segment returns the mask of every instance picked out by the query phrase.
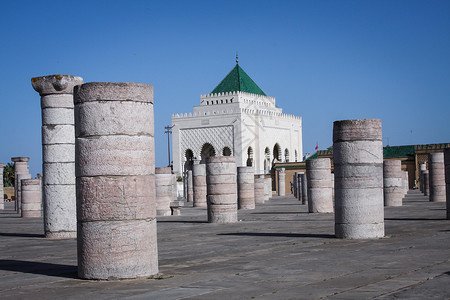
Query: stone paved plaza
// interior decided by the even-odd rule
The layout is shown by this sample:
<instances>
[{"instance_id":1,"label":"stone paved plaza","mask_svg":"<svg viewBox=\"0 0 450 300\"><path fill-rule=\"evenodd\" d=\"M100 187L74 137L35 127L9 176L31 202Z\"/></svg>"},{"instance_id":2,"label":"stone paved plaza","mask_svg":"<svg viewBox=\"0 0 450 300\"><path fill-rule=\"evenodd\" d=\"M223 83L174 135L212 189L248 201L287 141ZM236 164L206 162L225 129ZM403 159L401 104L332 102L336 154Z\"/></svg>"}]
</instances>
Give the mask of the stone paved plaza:
<instances>
[{"instance_id":1,"label":"stone paved plaza","mask_svg":"<svg viewBox=\"0 0 450 300\"><path fill-rule=\"evenodd\" d=\"M316 299L320 298L341 299L450 299L450 223L446 218L445 203L430 202L417 191L409 191L402 207L385 207L386 238L370 240L344 240L334 238L334 214L309 214L306 206L301 204L291 195L273 198L264 204L258 204L255 210L238 211L239 222L232 224L207 224L206 208L184 207L181 216L168 216L158 217L159 277L134 280L89 281L77 278L76 239L50 240L44 238L42 218L24 219L13 213L12 203L6 203L5 210L0 212L0 293L2 299L225 299Z\"/></svg>"}]
</instances>

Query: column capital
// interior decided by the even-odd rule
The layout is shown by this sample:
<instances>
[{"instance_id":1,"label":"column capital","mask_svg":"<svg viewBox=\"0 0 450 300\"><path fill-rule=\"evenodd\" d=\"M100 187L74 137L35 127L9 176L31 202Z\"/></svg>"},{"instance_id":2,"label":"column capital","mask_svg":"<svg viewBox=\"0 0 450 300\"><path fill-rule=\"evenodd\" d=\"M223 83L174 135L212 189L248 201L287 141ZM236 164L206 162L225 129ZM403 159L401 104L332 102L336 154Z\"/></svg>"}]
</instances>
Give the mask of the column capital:
<instances>
[{"instance_id":1,"label":"column capital","mask_svg":"<svg viewBox=\"0 0 450 300\"><path fill-rule=\"evenodd\" d=\"M83 84L83 80L81 77L70 75L62 75L56 74L58 75L51 75L31 78L31 82L33 87L41 96L52 94L73 94L73 90L76 85Z\"/></svg>"},{"instance_id":2,"label":"column capital","mask_svg":"<svg viewBox=\"0 0 450 300\"><path fill-rule=\"evenodd\" d=\"M27 162L31 159L28 157L13 157L10 159L14 162Z\"/></svg>"}]
</instances>

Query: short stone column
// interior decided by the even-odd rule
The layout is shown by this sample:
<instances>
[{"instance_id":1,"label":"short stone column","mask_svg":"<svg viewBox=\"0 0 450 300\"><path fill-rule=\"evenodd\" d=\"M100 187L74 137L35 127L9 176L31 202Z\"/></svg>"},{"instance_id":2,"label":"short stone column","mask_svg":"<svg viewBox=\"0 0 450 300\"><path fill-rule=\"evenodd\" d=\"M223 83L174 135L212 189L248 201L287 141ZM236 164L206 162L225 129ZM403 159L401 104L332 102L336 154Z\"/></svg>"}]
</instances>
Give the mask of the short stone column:
<instances>
[{"instance_id":1,"label":"short stone column","mask_svg":"<svg viewBox=\"0 0 450 300\"><path fill-rule=\"evenodd\" d=\"M117 279L145 277L158 273L158 263L156 217L154 136L153 86L148 84L131 83L90 82L74 88L76 140L76 168L78 233L77 237L78 253L78 277L89 279Z\"/></svg>"},{"instance_id":2,"label":"short stone column","mask_svg":"<svg viewBox=\"0 0 450 300\"><path fill-rule=\"evenodd\" d=\"M28 161L31 159L28 157L12 157L11 159L14 163L14 172L15 176L14 183L15 190L14 188L15 204L15 209L20 215L21 213L21 180L31 178L31 175L29 175L29 170ZM20 175L24 175L27 174L30 176L21 177Z\"/></svg>"},{"instance_id":3,"label":"short stone column","mask_svg":"<svg viewBox=\"0 0 450 300\"><path fill-rule=\"evenodd\" d=\"M3 172L5 165L6 164L0 163L0 210L3 210L4 208L4 194L3 177Z\"/></svg>"},{"instance_id":4,"label":"short stone column","mask_svg":"<svg viewBox=\"0 0 450 300\"><path fill-rule=\"evenodd\" d=\"M171 167L161 167L155 169L155 175L156 197L156 211L157 215L162 216L170 216L171 214L170 203L173 198L173 194L172 190L173 186L173 177L171 173Z\"/></svg>"},{"instance_id":5,"label":"short stone column","mask_svg":"<svg viewBox=\"0 0 450 300\"><path fill-rule=\"evenodd\" d=\"M297 173L296 171L292 177L293 189L292 193L293 192L294 197L298 198L297 197Z\"/></svg>"},{"instance_id":6,"label":"short stone column","mask_svg":"<svg viewBox=\"0 0 450 300\"><path fill-rule=\"evenodd\" d=\"M264 202L268 201L271 197L272 191L272 180L269 176L269 178L265 178L264 176Z\"/></svg>"},{"instance_id":7,"label":"short stone column","mask_svg":"<svg viewBox=\"0 0 450 300\"><path fill-rule=\"evenodd\" d=\"M21 179L21 191L22 207L22 211L21 216L24 218L28 218L41 217L42 208L41 195L41 179Z\"/></svg>"},{"instance_id":8,"label":"short stone column","mask_svg":"<svg viewBox=\"0 0 450 300\"><path fill-rule=\"evenodd\" d=\"M444 155L445 173L446 193L446 203L447 219L450 220L450 148L446 148L445 150L444 148Z\"/></svg>"},{"instance_id":9,"label":"short stone column","mask_svg":"<svg viewBox=\"0 0 450 300\"><path fill-rule=\"evenodd\" d=\"M286 187L285 176L286 178L285 168L280 168L278 172L278 196L285 196L285 191Z\"/></svg>"},{"instance_id":10,"label":"short stone column","mask_svg":"<svg viewBox=\"0 0 450 300\"><path fill-rule=\"evenodd\" d=\"M302 181L301 183L302 174L304 173L296 172L297 191L296 199L297 198L300 202L302 199Z\"/></svg>"},{"instance_id":11,"label":"short stone column","mask_svg":"<svg viewBox=\"0 0 450 300\"><path fill-rule=\"evenodd\" d=\"M194 161L192 176L193 176L193 207L207 207L207 196L206 173L206 165L198 163L201 161L198 160Z\"/></svg>"},{"instance_id":12,"label":"short stone column","mask_svg":"<svg viewBox=\"0 0 450 300\"><path fill-rule=\"evenodd\" d=\"M403 193L404 197L406 196L409 189L409 182L408 171L406 170L407 171L402 171L402 177Z\"/></svg>"},{"instance_id":13,"label":"short stone column","mask_svg":"<svg viewBox=\"0 0 450 300\"><path fill-rule=\"evenodd\" d=\"M306 171L308 183L308 211L311 213L333 213L333 207L331 183L331 162L329 158L318 158L316 159L311 159L306 161Z\"/></svg>"},{"instance_id":14,"label":"short stone column","mask_svg":"<svg viewBox=\"0 0 450 300\"><path fill-rule=\"evenodd\" d=\"M419 171L419 187L421 192L423 193L424 191L423 177L423 173L426 169L427 171L426 164L427 163L421 163L419 167L420 168Z\"/></svg>"},{"instance_id":15,"label":"short stone column","mask_svg":"<svg viewBox=\"0 0 450 300\"><path fill-rule=\"evenodd\" d=\"M335 233L337 238L360 239L384 237L383 177L383 152L381 119L363 119L361 120L351 120L335 121L333 129L333 156L335 180Z\"/></svg>"},{"instance_id":16,"label":"short stone column","mask_svg":"<svg viewBox=\"0 0 450 300\"><path fill-rule=\"evenodd\" d=\"M67 75L51 75L47 76L31 78L32 87L41 95L42 127L43 180L43 194L44 228L46 238L76 238L76 203L75 180L75 144L73 87L83 83L83 79L77 76Z\"/></svg>"},{"instance_id":17,"label":"short stone column","mask_svg":"<svg viewBox=\"0 0 450 300\"><path fill-rule=\"evenodd\" d=\"M401 160L385 160L383 163L383 181L384 203L385 206L402 206L402 200L404 191L402 179L403 176L401 168Z\"/></svg>"},{"instance_id":18,"label":"short stone column","mask_svg":"<svg viewBox=\"0 0 450 300\"><path fill-rule=\"evenodd\" d=\"M335 196L334 181L335 181L334 178L334 173L331 173L331 182L332 194L333 204L334 202Z\"/></svg>"},{"instance_id":19,"label":"short stone column","mask_svg":"<svg viewBox=\"0 0 450 300\"><path fill-rule=\"evenodd\" d=\"M301 197L302 205L306 205L308 202L308 188L307 178L306 174L301 174Z\"/></svg>"},{"instance_id":20,"label":"short stone column","mask_svg":"<svg viewBox=\"0 0 450 300\"><path fill-rule=\"evenodd\" d=\"M237 172L235 158L234 156L217 156L215 157L210 157L206 159L207 200L208 222L211 223L233 223L237 222L237 185L236 176Z\"/></svg>"},{"instance_id":21,"label":"short stone column","mask_svg":"<svg viewBox=\"0 0 450 300\"><path fill-rule=\"evenodd\" d=\"M424 196L429 196L430 192L429 177L429 170L425 170L424 172L423 170L423 190Z\"/></svg>"},{"instance_id":22,"label":"short stone column","mask_svg":"<svg viewBox=\"0 0 450 300\"><path fill-rule=\"evenodd\" d=\"M237 168L237 180L238 202L238 209L255 209L255 192L254 167L247 167L243 166Z\"/></svg>"},{"instance_id":23,"label":"short stone column","mask_svg":"<svg viewBox=\"0 0 450 300\"><path fill-rule=\"evenodd\" d=\"M254 191L255 203L261 204L265 202L265 180L264 175L260 175L254 179Z\"/></svg>"},{"instance_id":24,"label":"short stone column","mask_svg":"<svg viewBox=\"0 0 450 300\"><path fill-rule=\"evenodd\" d=\"M193 174L192 170L188 170L187 175L187 202L193 202Z\"/></svg>"},{"instance_id":25,"label":"short stone column","mask_svg":"<svg viewBox=\"0 0 450 300\"><path fill-rule=\"evenodd\" d=\"M445 181L444 152L438 152L436 153L428 153L429 173L429 188L430 192L429 197L429 201L434 202L446 202Z\"/></svg>"}]
</instances>

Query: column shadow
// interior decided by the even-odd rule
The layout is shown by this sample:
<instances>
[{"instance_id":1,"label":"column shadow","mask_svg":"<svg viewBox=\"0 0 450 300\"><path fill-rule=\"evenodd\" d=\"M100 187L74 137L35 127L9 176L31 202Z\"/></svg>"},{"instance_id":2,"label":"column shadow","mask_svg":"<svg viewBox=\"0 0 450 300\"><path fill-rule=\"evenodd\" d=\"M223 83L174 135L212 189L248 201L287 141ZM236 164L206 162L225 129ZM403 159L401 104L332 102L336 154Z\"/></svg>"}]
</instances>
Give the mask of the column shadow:
<instances>
[{"instance_id":1,"label":"column shadow","mask_svg":"<svg viewBox=\"0 0 450 300\"><path fill-rule=\"evenodd\" d=\"M0 236L13 237L21 237L38 238L43 238L46 236L43 234L36 234L18 233L1 233L0 231Z\"/></svg>"},{"instance_id":2,"label":"column shadow","mask_svg":"<svg viewBox=\"0 0 450 300\"><path fill-rule=\"evenodd\" d=\"M0 260L0 270L11 271L16 272L36 274L41 275L62 277L67 278L74 279L78 279L77 272L77 266L69 265L57 264L41 262L37 262L14 260Z\"/></svg>"},{"instance_id":3,"label":"column shadow","mask_svg":"<svg viewBox=\"0 0 450 300\"><path fill-rule=\"evenodd\" d=\"M312 234L290 233L269 233L249 232L239 232L235 233L220 233L216 235L233 236L249 236L270 237L282 237L301 238L335 238L335 235L331 234Z\"/></svg>"}]
</instances>

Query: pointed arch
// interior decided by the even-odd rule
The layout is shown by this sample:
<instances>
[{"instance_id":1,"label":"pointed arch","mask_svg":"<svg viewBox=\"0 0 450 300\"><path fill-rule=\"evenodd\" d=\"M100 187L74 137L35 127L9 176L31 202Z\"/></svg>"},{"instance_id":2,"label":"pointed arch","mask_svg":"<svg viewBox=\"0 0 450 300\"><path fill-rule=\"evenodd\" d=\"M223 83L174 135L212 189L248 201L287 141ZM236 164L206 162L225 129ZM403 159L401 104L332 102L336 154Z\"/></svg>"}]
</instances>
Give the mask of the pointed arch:
<instances>
[{"instance_id":1,"label":"pointed arch","mask_svg":"<svg viewBox=\"0 0 450 300\"><path fill-rule=\"evenodd\" d=\"M184 167L185 171L192 170L192 168L194 157L193 151L191 149L187 149L185 152L184 159Z\"/></svg>"},{"instance_id":2,"label":"pointed arch","mask_svg":"<svg viewBox=\"0 0 450 300\"><path fill-rule=\"evenodd\" d=\"M273 148L273 163L277 162L281 162L282 158L281 155L282 157L281 149L280 145L277 143L276 143Z\"/></svg>"},{"instance_id":3,"label":"pointed arch","mask_svg":"<svg viewBox=\"0 0 450 300\"><path fill-rule=\"evenodd\" d=\"M289 162L290 160L289 154L289 150L287 148L284 150L284 154L285 162Z\"/></svg>"},{"instance_id":4,"label":"pointed arch","mask_svg":"<svg viewBox=\"0 0 450 300\"><path fill-rule=\"evenodd\" d=\"M216 156L216 153L214 148L211 144L207 143L204 143L201 149L201 163L206 163L206 158L214 156Z\"/></svg>"},{"instance_id":5,"label":"pointed arch","mask_svg":"<svg viewBox=\"0 0 450 300\"><path fill-rule=\"evenodd\" d=\"M232 152L230 148L226 146L226 147L223 148L222 153L223 156L231 156L232 154Z\"/></svg>"},{"instance_id":6,"label":"pointed arch","mask_svg":"<svg viewBox=\"0 0 450 300\"><path fill-rule=\"evenodd\" d=\"M249 146L247 150L247 160L246 165L249 166L253 166L253 150L251 146Z\"/></svg>"}]
</instances>

